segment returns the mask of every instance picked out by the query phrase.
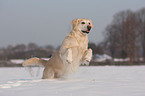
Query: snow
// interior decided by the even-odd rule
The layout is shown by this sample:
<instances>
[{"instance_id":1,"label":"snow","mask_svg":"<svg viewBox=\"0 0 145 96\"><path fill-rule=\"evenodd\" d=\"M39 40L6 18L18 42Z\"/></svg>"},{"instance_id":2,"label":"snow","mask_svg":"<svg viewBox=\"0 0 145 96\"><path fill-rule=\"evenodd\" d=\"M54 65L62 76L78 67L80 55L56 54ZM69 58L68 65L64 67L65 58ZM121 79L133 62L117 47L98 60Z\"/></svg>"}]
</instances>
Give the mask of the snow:
<instances>
[{"instance_id":1,"label":"snow","mask_svg":"<svg viewBox=\"0 0 145 96\"><path fill-rule=\"evenodd\" d=\"M114 62L126 62L130 60L129 58L121 59L123 58L114 58Z\"/></svg>"},{"instance_id":2,"label":"snow","mask_svg":"<svg viewBox=\"0 0 145 96\"><path fill-rule=\"evenodd\" d=\"M12 59L9 61L15 64L21 64L25 61L22 59Z\"/></svg>"},{"instance_id":3,"label":"snow","mask_svg":"<svg viewBox=\"0 0 145 96\"><path fill-rule=\"evenodd\" d=\"M103 55L97 54L95 55L96 59L93 61L98 62L105 62L107 60L112 60L112 57L106 54L101 54Z\"/></svg>"},{"instance_id":4,"label":"snow","mask_svg":"<svg viewBox=\"0 0 145 96\"><path fill-rule=\"evenodd\" d=\"M98 66L96 67L80 67L78 71L78 72L75 73L75 75L67 79L58 79L44 80L40 79L42 75L43 69L44 68L41 68L38 76L31 77L31 76L28 71L23 68L0 68L0 96L59 96L109 96L145 96L145 75L144 77L145 71L145 66L122 66L118 67L114 66ZM37 68L38 70L39 68L34 67L34 72L37 72Z\"/></svg>"},{"instance_id":5,"label":"snow","mask_svg":"<svg viewBox=\"0 0 145 96\"><path fill-rule=\"evenodd\" d=\"M47 60L47 62L50 58L42 58L40 59Z\"/></svg>"}]
</instances>

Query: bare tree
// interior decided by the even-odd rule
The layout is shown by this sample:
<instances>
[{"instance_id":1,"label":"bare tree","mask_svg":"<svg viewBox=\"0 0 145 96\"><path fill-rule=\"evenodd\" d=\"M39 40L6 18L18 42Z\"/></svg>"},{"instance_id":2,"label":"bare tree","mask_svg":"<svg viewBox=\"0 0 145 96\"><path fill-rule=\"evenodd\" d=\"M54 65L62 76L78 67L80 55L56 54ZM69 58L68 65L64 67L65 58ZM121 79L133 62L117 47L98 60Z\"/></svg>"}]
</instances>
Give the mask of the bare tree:
<instances>
[{"instance_id":1,"label":"bare tree","mask_svg":"<svg viewBox=\"0 0 145 96\"><path fill-rule=\"evenodd\" d=\"M113 21L106 29L106 33L107 37L106 40L108 43L106 44L108 44L113 57L115 57L116 52L117 53L120 53L120 57L129 57L130 59L130 63L131 63L135 60L136 56L136 47L137 49L136 41L137 37L136 32L136 17L134 13L132 11L128 10L127 11L123 11L116 14L115 15Z\"/></svg>"},{"instance_id":2,"label":"bare tree","mask_svg":"<svg viewBox=\"0 0 145 96\"><path fill-rule=\"evenodd\" d=\"M89 49L90 47L93 51L94 56L96 54L103 54L104 52L104 51L101 45L98 44L97 46L95 43L89 43L88 45Z\"/></svg>"},{"instance_id":3,"label":"bare tree","mask_svg":"<svg viewBox=\"0 0 145 96\"><path fill-rule=\"evenodd\" d=\"M17 52L21 51L25 51L26 47L24 44L19 44L17 45L12 49ZM9 50L11 47L12 46L8 46Z\"/></svg>"},{"instance_id":4,"label":"bare tree","mask_svg":"<svg viewBox=\"0 0 145 96\"><path fill-rule=\"evenodd\" d=\"M137 17L137 21L138 25L137 27L139 27L137 29L139 30L137 30L139 34L139 39L142 50L143 55L142 53L144 60L145 62L145 8L143 8L136 13Z\"/></svg>"},{"instance_id":5,"label":"bare tree","mask_svg":"<svg viewBox=\"0 0 145 96\"><path fill-rule=\"evenodd\" d=\"M28 50L34 50L38 48L38 45L34 43L29 43L28 46Z\"/></svg>"}]
</instances>

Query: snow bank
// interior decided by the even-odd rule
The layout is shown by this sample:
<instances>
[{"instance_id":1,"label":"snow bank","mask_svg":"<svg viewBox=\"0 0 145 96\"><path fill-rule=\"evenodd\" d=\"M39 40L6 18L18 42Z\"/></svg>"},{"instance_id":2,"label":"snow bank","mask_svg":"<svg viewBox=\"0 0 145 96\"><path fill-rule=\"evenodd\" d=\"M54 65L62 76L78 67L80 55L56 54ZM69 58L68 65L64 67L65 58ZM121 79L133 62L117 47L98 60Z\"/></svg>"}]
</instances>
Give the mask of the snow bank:
<instances>
[{"instance_id":1,"label":"snow bank","mask_svg":"<svg viewBox=\"0 0 145 96\"><path fill-rule=\"evenodd\" d=\"M130 60L129 58L121 59L123 58L114 58L114 62L126 62Z\"/></svg>"},{"instance_id":2,"label":"snow bank","mask_svg":"<svg viewBox=\"0 0 145 96\"><path fill-rule=\"evenodd\" d=\"M22 59L12 59L9 61L15 64L21 64L25 61Z\"/></svg>"},{"instance_id":3,"label":"snow bank","mask_svg":"<svg viewBox=\"0 0 145 96\"><path fill-rule=\"evenodd\" d=\"M105 62L107 60L112 60L112 57L106 54L101 54L103 55L96 54L95 56L95 60L93 61L98 62Z\"/></svg>"}]
</instances>

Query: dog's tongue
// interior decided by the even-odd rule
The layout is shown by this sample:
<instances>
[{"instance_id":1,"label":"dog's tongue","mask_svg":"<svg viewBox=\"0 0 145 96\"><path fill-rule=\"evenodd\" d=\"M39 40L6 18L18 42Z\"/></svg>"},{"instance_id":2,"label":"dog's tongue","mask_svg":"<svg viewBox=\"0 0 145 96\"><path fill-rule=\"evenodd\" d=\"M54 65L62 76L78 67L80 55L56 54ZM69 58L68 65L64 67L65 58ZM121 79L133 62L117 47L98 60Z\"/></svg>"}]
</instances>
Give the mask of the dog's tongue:
<instances>
[{"instance_id":1,"label":"dog's tongue","mask_svg":"<svg viewBox=\"0 0 145 96\"><path fill-rule=\"evenodd\" d=\"M86 30L87 31L82 31L82 34L85 35L86 35L90 33L90 31Z\"/></svg>"},{"instance_id":2,"label":"dog's tongue","mask_svg":"<svg viewBox=\"0 0 145 96\"><path fill-rule=\"evenodd\" d=\"M83 33L83 35L88 35L88 33Z\"/></svg>"}]
</instances>

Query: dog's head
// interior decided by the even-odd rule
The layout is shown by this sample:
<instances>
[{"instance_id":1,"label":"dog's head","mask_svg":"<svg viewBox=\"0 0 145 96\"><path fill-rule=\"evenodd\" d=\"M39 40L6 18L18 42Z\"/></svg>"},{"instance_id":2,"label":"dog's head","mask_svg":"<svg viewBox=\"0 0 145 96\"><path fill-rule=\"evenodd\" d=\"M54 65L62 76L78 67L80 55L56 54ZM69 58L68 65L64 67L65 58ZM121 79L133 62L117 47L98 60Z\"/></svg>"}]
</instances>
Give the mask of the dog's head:
<instances>
[{"instance_id":1,"label":"dog's head","mask_svg":"<svg viewBox=\"0 0 145 96\"><path fill-rule=\"evenodd\" d=\"M73 27L72 30L77 31L84 35L85 35L89 34L91 29L92 29L93 25L91 20L87 19L74 19L74 21L73 19L71 23Z\"/></svg>"}]
</instances>

